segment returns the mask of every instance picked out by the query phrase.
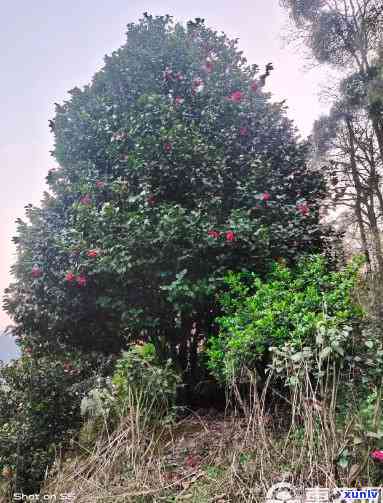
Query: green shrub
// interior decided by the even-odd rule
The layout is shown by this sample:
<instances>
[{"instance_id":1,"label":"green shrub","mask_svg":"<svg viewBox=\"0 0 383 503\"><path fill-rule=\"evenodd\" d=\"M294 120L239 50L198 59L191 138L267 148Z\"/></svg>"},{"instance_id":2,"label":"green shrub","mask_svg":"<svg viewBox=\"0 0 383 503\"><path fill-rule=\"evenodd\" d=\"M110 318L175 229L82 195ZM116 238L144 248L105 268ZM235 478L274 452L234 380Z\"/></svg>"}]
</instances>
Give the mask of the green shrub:
<instances>
[{"instance_id":1,"label":"green shrub","mask_svg":"<svg viewBox=\"0 0 383 503\"><path fill-rule=\"evenodd\" d=\"M263 375L272 358L271 348L283 348L287 343L295 353L314 345L320 325L335 340L340 334L339 330L353 323L363 312L354 302L352 296L357 277L358 261L352 263L342 271L329 271L323 256L309 256L301 259L294 269L276 262L265 280L254 274L236 274L232 273L227 276L228 291L221 296L221 304L225 314L218 319L220 330L218 336L213 337L208 352L210 368L217 377L224 380L239 374L243 368L256 369Z\"/></svg>"},{"instance_id":2,"label":"green shrub","mask_svg":"<svg viewBox=\"0 0 383 503\"><path fill-rule=\"evenodd\" d=\"M165 364L158 364L154 355L154 349L147 345L142 346L133 346L128 351L124 352L122 358L117 361L112 381L114 388L115 407L120 415L127 413L129 409L134 409L143 414L151 420L160 419L167 415L171 410L175 403L176 395L176 387L180 380L179 376L175 373L170 360Z\"/></svg>"},{"instance_id":3,"label":"green shrub","mask_svg":"<svg viewBox=\"0 0 383 503\"><path fill-rule=\"evenodd\" d=\"M83 389L89 387L95 365L94 358L74 353L66 353L59 356L50 354L45 356L30 354L24 350L22 358L0 366L0 472L3 467L9 467L12 471L14 483L17 478L17 489L32 493L37 491L47 468L53 461L57 450L65 446L81 426L80 403Z\"/></svg>"}]
</instances>

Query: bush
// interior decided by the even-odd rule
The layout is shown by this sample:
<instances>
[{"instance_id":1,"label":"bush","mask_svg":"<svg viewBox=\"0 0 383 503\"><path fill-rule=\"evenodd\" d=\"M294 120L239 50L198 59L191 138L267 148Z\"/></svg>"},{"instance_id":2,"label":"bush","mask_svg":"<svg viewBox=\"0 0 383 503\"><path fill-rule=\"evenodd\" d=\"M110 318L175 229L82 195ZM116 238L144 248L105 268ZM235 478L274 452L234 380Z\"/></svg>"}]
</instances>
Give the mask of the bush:
<instances>
[{"instance_id":1,"label":"bush","mask_svg":"<svg viewBox=\"0 0 383 503\"><path fill-rule=\"evenodd\" d=\"M89 420L85 430L93 427L99 430L104 426L113 428L129 414L135 414L137 418L141 418L147 423L161 420L171 415L176 399L177 385L180 381L180 377L174 370L170 360L164 364L156 358L154 347L150 344L131 346L116 362L112 378L99 379L96 387L90 390L81 402L81 415Z\"/></svg>"},{"instance_id":2,"label":"bush","mask_svg":"<svg viewBox=\"0 0 383 503\"><path fill-rule=\"evenodd\" d=\"M57 450L66 446L81 425L80 404L83 390L88 388L93 381L92 376L96 358L72 353L57 355L32 355L24 352L21 358L0 367L0 433L2 440L0 444L0 469L10 469L12 481L17 482L17 489L32 493L37 492L46 470L53 461Z\"/></svg>"},{"instance_id":3,"label":"bush","mask_svg":"<svg viewBox=\"0 0 383 503\"><path fill-rule=\"evenodd\" d=\"M238 274L232 273L227 276L228 291L221 296L221 302L224 313L218 320L220 334L212 339L208 353L210 368L217 377L224 380L240 374L242 369L256 369L264 379L266 367L272 362L272 348L281 350L285 345L289 346L297 361L304 350L311 352L311 347L315 346L320 326L329 340L327 345L322 346L322 357L334 350L344 354L344 344L348 345L352 342L347 331L342 330L359 319L362 312L353 300L353 289L357 280L358 261L351 264L342 271L329 271L324 258L320 256L310 256L301 259L295 268L291 268L279 263L275 263L269 275L263 280L255 274Z\"/></svg>"}]
</instances>

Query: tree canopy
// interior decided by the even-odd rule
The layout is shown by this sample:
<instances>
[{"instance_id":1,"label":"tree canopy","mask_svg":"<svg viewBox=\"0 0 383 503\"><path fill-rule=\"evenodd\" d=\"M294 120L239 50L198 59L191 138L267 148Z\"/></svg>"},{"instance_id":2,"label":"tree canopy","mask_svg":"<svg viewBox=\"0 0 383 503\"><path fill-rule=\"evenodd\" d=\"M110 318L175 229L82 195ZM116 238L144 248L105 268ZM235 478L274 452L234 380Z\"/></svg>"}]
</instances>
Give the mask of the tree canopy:
<instances>
[{"instance_id":1,"label":"tree canopy","mask_svg":"<svg viewBox=\"0 0 383 503\"><path fill-rule=\"evenodd\" d=\"M16 280L8 289L4 306L16 322L16 331L27 335L30 342L51 346L66 345L117 353L128 341L151 340L160 356L173 358L182 369L194 367L198 345L214 330L213 321L218 311L216 296L226 271L254 270L263 275L274 258L283 257L293 263L301 253L317 251L321 246L321 231L318 220L318 210L324 189L322 176L306 163L308 146L300 141L282 103L272 103L263 88L272 67L268 65L263 75L256 65L248 65L235 41L206 27L200 18L184 26L173 23L170 16L153 17L145 14L138 24L128 24L127 43L105 59L105 65L83 89L71 89L69 100L56 107L56 115L50 124L55 136L54 156L60 167L50 170L47 179L52 194L46 194L41 208L27 207L28 223L19 221L17 238L18 260L13 269Z\"/></svg>"}]
</instances>

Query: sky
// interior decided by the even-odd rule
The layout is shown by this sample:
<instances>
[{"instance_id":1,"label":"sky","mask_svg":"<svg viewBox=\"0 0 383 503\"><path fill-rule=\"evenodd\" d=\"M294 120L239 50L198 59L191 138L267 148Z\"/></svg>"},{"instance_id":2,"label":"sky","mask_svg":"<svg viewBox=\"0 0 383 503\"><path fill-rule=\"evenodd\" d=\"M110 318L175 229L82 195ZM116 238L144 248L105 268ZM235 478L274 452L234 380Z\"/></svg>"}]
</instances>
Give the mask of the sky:
<instances>
[{"instance_id":1,"label":"sky","mask_svg":"<svg viewBox=\"0 0 383 503\"><path fill-rule=\"evenodd\" d=\"M204 18L207 25L239 40L239 45L249 63L263 66L272 61L275 69L266 83L275 100L287 99L288 114L296 123L303 137L309 134L313 121L325 110L318 98L319 87L325 77L320 70L304 70L305 62L302 52L282 41L282 37L286 32L287 17L277 0L195 0L191 2L176 0L67 0L63 2L19 0L1 3L0 8L2 24L0 43L2 48L0 90L1 102L0 135L0 171L1 175L0 194L0 296L11 280L10 268L15 259L11 238L15 235L15 219L24 216L24 206L30 203L38 204L46 187L45 180L47 172L56 164L51 156L52 138L48 126L48 120L54 117L54 102L60 103L68 97L67 90L85 85L102 65L104 55L109 54L125 42L126 23L138 21L144 11L156 15L171 14L178 21L184 22L197 17ZM0 330L10 323L6 313L0 310Z\"/></svg>"}]
</instances>

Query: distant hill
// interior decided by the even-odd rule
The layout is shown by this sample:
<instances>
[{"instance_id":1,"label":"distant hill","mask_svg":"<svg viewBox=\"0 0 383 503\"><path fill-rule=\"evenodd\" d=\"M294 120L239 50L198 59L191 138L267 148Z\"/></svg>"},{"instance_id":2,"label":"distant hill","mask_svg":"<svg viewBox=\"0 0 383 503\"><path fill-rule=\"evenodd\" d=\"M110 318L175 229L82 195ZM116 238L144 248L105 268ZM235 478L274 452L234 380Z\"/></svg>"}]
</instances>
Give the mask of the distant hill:
<instances>
[{"instance_id":1,"label":"distant hill","mask_svg":"<svg viewBox=\"0 0 383 503\"><path fill-rule=\"evenodd\" d=\"M5 335L0 331L0 360L6 362L12 359L19 357L19 350L11 336Z\"/></svg>"}]
</instances>

